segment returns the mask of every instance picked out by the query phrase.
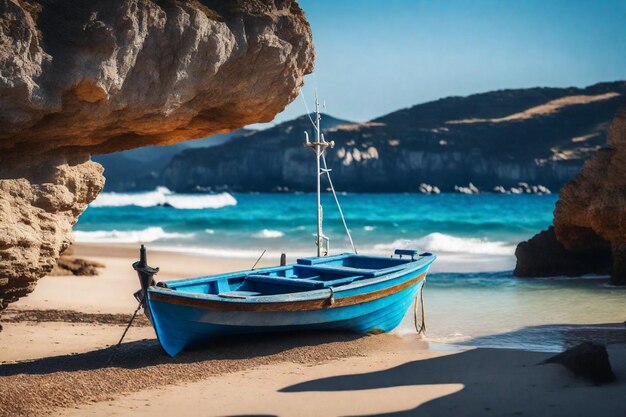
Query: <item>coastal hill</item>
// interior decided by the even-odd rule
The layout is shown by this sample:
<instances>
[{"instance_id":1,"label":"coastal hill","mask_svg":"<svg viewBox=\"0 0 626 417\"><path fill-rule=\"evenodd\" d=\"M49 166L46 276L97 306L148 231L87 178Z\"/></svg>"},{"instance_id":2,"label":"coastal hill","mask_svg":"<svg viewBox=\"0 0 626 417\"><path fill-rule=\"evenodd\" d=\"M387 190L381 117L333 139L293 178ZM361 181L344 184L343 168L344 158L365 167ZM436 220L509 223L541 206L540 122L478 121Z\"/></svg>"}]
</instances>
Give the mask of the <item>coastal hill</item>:
<instances>
[{"instance_id":1,"label":"coastal hill","mask_svg":"<svg viewBox=\"0 0 626 417\"><path fill-rule=\"evenodd\" d=\"M105 167L106 177L105 191L117 191L141 189L145 189L146 183L150 185L158 181L158 175L169 163L175 155L185 150L218 146L236 137L243 136L252 132L253 130L242 128L229 133L219 134L205 138L177 143L173 145L163 146L148 146L109 154L95 155L91 159Z\"/></svg>"},{"instance_id":2,"label":"coastal hill","mask_svg":"<svg viewBox=\"0 0 626 417\"><path fill-rule=\"evenodd\" d=\"M222 152L228 153L239 146L244 146L252 141L261 140L264 146L279 146L282 140L289 141L293 139L292 132L300 132L295 145L300 145L303 140L303 131L311 126L309 118L305 115L265 130L240 129L226 134L216 135L202 139L189 141L167 146L155 146L128 150L105 155L96 155L93 160L100 163L105 169L107 181L105 190L111 192L148 190L153 189L167 181L167 173L165 169L175 157L181 154L186 150L190 150L190 154L198 151L202 156L211 148L215 148ZM352 122L327 115L323 115L321 123L322 129L330 129L342 125L352 124ZM233 148L226 146L221 146L236 140L238 144ZM237 154L229 154L236 164ZM313 113L309 117L314 118Z\"/></svg>"},{"instance_id":3,"label":"coastal hill","mask_svg":"<svg viewBox=\"0 0 626 417\"><path fill-rule=\"evenodd\" d=\"M556 191L579 171L583 163L600 147L605 144L608 125L625 100L626 81L597 84L586 88L538 88L495 91L463 97L450 97L400 110L364 123L349 123L324 115L322 127L327 138L336 142L335 148L327 153L328 165L333 169L335 185L339 190L359 192L417 192L421 182L436 186L442 191L454 191L456 186L467 186L470 182L483 191L506 190L517 186L519 182L545 186ZM288 190L311 191L314 187L314 159L302 145L304 138L303 131L314 133L309 119L306 115L274 127L235 138L219 146L184 151L173 157L171 161L151 183L144 183L147 189L162 184L181 193L202 190L266 191Z\"/></svg>"}]
</instances>

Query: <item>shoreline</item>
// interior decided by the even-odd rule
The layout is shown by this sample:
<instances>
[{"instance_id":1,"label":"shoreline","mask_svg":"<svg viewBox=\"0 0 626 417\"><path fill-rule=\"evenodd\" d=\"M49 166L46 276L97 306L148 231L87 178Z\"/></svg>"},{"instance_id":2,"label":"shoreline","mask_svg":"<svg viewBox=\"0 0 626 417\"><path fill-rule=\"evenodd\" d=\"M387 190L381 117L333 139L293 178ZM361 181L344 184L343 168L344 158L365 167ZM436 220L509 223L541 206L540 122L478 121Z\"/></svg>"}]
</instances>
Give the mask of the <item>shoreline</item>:
<instances>
[{"instance_id":1,"label":"shoreline","mask_svg":"<svg viewBox=\"0 0 626 417\"><path fill-rule=\"evenodd\" d=\"M90 313L123 313L133 311L136 303L132 295L138 288L137 276L131 264L139 258L139 244L78 243L73 245L73 256L95 261L106 265L99 276L79 279L75 276L47 276L39 280L36 291L13 305L20 308L31 309L66 309ZM148 264L159 267L160 271L155 277L158 282L226 272L249 270L257 260L258 255L252 258L234 258L209 256L199 253L185 253L186 249L175 251L155 245L148 245ZM501 270L498 263L485 262L485 257L467 256L465 261L448 263L445 256L437 258L429 273L437 273L468 269L474 272L490 272L494 270ZM277 266L280 262L280 253L271 253L263 256L259 261L257 267ZM287 263L295 262L296 258L287 254ZM497 257L498 261L510 262L509 258Z\"/></svg>"},{"instance_id":2,"label":"shoreline","mask_svg":"<svg viewBox=\"0 0 626 417\"><path fill-rule=\"evenodd\" d=\"M575 283L573 288L602 286L601 278L564 278L515 279L506 273L454 273L435 276L440 270L429 273L434 276L427 287L425 300L430 331L426 340L433 344L459 346L507 347L535 351L557 351L553 348L545 349L512 343L510 337L504 345L494 340L509 335L531 335L543 330L543 337L551 337L547 332L554 331L552 338L572 339L571 334L585 334L593 339L602 336L602 340L621 342L626 340L621 337L604 337L598 326L623 322L620 311L623 289L606 287L604 291L591 294L575 293L569 301L574 302L581 296L590 297L587 302L602 303L606 311L600 316L588 315L575 308L558 310L559 316L553 316L554 309L546 308L544 313L534 313L538 306L529 309L521 306L540 302L547 306L559 299L563 301L562 290L572 288L569 283ZM60 314L67 317L69 312L93 315L130 315L138 304L132 294L139 288L137 276L131 265L138 259L138 245L75 244L73 256L95 261L107 266L95 277L61 276L46 276L39 281L35 292L10 306L10 310L37 311L40 321L50 321ZM256 260L218 258L169 252L158 247L148 247L148 264L161 268L155 278L158 282L250 269ZM409 337L413 334L412 315L408 315L393 333ZM480 314L476 303L482 300L482 311L490 311L499 319L480 324ZM266 256L259 261L258 267L276 266L280 263L278 257ZM507 310L513 311L526 319L510 321L499 315ZM542 299L535 299L534 294L546 294ZM602 298L610 292L611 300ZM288 258L287 262L295 262L294 258ZM457 316L450 316L450 310Z\"/></svg>"},{"instance_id":3,"label":"shoreline","mask_svg":"<svg viewBox=\"0 0 626 417\"><path fill-rule=\"evenodd\" d=\"M611 415L611 411L626 409L619 401L626 379L626 343L609 345L611 360L619 381L600 389L572 376L559 365L534 366L553 354L517 349L498 349L434 343L410 333L397 332L373 336L325 333L269 335L219 340L205 349L187 351L172 359L163 353L147 320L141 316L133 325L119 351L112 347L117 343L137 303L132 294L138 287L137 277L131 266L138 256L138 245L76 244L73 255L105 264L98 277L49 276L42 279L33 293L13 304L3 315L4 329L0 336L0 417L18 415L94 416L123 415L151 416L163 412L181 417L196 415L201 408L212 415L261 414L280 415L349 415L398 412L414 415L452 415L462 409L465 415L483 415L488 408L495 416L519 411L527 415L547 416L584 414ZM161 268L158 281L251 268L249 260L189 256L160 250L149 247L148 263ZM277 265L279 260L269 257L261 260L260 266Z\"/></svg>"},{"instance_id":4,"label":"shoreline","mask_svg":"<svg viewBox=\"0 0 626 417\"><path fill-rule=\"evenodd\" d=\"M515 264L515 257L513 253L508 255L496 254L446 253L437 253L437 259L430 269L430 273L471 273L513 271ZM231 249L216 250L192 246L170 246L153 243L146 243L149 253L156 252L163 254L175 255L179 257L199 258L218 263L222 263L245 270L250 268L263 252L263 250L256 251ZM120 257L127 257L138 256L139 243L75 243L73 247L77 257L102 257L102 251L106 251L107 256ZM287 263L294 262L298 258L314 256L314 252L292 252L270 248L266 252L261 259L264 266L278 265L281 253L287 253ZM362 253L384 256L388 256L394 253L391 249L384 255L377 251L372 252L364 251ZM239 256L226 256L224 252L239 252ZM334 253L352 252L347 248L340 250L333 250Z\"/></svg>"}]
</instances>

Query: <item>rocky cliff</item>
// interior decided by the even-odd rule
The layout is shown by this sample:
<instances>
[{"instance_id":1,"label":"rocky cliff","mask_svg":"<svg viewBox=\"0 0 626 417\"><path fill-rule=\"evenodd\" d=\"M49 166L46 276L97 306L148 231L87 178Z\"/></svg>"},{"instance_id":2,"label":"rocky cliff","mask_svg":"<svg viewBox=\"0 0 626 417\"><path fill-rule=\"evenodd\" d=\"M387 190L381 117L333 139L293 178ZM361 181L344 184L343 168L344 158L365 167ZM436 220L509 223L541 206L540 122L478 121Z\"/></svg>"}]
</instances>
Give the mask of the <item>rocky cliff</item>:
<instances>
[{"instance_id":1,"label":"rocky cliff","mask_svg":"<svg viewBox=\"0 0 626 417\"><path fill-rule=\"evenodd\" d=\"M314 54L310 28L299 6L292 0L219 1L215 0L106 1L102 0L0 0L0 254L0 308L31 291L37 279L52 269L60 253L71 241L71 228L80 214L103 188L102 166L90 161L90 155L149 145L162 145L229 131L251 123L269 121L295 97L306 73L312 71Z\"/></svg>"},{"instance_id":2,"label":"rocky cliff","mask_svg":"<svg viewBox=\"0 0 626 417\"><path fill-rule=\"evenodd\" d=\"M520 243L516 251L517 263L515 274L521 276L581 275L588 273L610 273L612 282L616 284L626 284L626 107L622 107L608 130L608 146L601 149L585 164L581 172L561 189L554 215L554 227L537 235L527 242ZM563 262L567 258L575 260L574 262Z\"/></svg>"},{"instance_id":3,"label":"rocky cliff","mask_svg":"<svg viewBox=\"0 0 626 417\"><path fill-rule=\"evenodd\" d=\"M452 191L471 182L483 191L514 187L521 181L557 189L577 173L585 160L606 142L606 129L626 96L626 81L599 84L585 88L541 88L497 91L465 97L451 97L401 110L362 124L334 121L325 127L325 135L337 143L336 147L328 152L328 161L333 170L335 185L341 190L367 192L418 192L421 182L436 186L443 191ZM313 134L307 115L269 129L249 134L218 147L178 154L156 181L176 191L192 191L198 189L227 189L245 191L270 191L281 189L311 191L314 187L314 159L302 146L304 129Z\"/></svg>"}]
</instances>

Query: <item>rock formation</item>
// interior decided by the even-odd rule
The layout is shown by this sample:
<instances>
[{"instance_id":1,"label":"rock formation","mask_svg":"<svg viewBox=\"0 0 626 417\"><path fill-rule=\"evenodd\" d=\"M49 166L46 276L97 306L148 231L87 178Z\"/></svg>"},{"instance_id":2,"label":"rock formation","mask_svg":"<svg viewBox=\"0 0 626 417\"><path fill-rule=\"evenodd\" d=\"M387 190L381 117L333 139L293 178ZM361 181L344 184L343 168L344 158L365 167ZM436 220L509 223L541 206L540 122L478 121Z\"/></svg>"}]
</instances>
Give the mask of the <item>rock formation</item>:
<instances>
[{"instance_id":1,"label":"rock formation","mask_svg":"<svg viewBox=\"0 0 626 417\"><path fill-rule=\"evenodd\" d=\"M609 271L614 284L626 284L626 106L617 113L608 131L608 147L601 149L589 160L585 163L581 172L561 189L554 215L554 231L543 232L527 242L520 243L516 251L518 261L515 273L520 276L579 275L587 273ZM571 263L563 262L564 255L579 260Z\"/></svg>"},{"instance_id":2,"label":"rock formation","mask_svg":"<svg viewBox=\"0 0 626 417\"><path fill-rule=\"evenodd\" d=\"M553 225L546 230L539 233L527 241L520 243L517 247L515 253L517 260L514 275L521 277L570 276L578 276L586 274L598 274L602 275L611 273L611 259L609 247L606 243L582 252L577 252L566 249L562 242L558 242Z\"/></svg>"},{"instance_id":3,"label":"rock formation","mask_svg":"<svg viewBox=\"0 0 626 417\"><path fill-rule=\"evenodd\" d=\"M14 165L5 165L4 154L0 174L0 303L2 308L33 290L37 279L52 270L61 252L70 245L72 237L71 230L78 217L101 190L104 184L101 166L89 160L89 154L74 153L70 156L59 153L35 156L24 155L24 160Z\"/></svg>"},{"instance_id":4,"label":"rock formation","mask_svg":"<svg viewBox=\"0 0 626 417\"><path fill-rule=\"evenodd\" d=\"M90 155L149 145L163 145L229 131L251 123L269 121L295 97L306 73L312 72L314 56L310 28L299 6L292 0L235 0L227 2L203 0L118 1L84 0L69 2L58 0L0 0L0 194L0 303L2 307L31 291L37 279L52 269L60 253L71 241L71 227L81 213L103 188L102 166L90 161Z\"/></svg>"}]
</instances>

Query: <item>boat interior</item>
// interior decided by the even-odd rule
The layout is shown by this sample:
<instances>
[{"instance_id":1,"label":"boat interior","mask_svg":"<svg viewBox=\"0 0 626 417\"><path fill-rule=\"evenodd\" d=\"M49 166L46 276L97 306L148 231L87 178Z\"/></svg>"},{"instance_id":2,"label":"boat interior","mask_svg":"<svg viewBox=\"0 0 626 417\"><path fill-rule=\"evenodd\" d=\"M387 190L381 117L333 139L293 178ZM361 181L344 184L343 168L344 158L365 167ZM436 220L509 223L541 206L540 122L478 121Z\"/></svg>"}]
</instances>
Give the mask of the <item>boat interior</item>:
<instances>
[{"instance_id":1,"label":"boat interior","mask_svg":"<svg viewBox=\"0 0 626 417\"><path fill-rule=\"evenodd\" d=\"M417 261L420 257L431 256L430 252L418 255L417 251L407 250L397 250L394 258L348 254L321 258L317 257L298 259L296 264L198 278L187 280L168 282L167 287L178 291L202 294L210 294L225 298L236 298L243 299L257 296L286 294L347 285L355 281L384 275L404 269L408 263Z\"/></svg>"}]
</instances>

